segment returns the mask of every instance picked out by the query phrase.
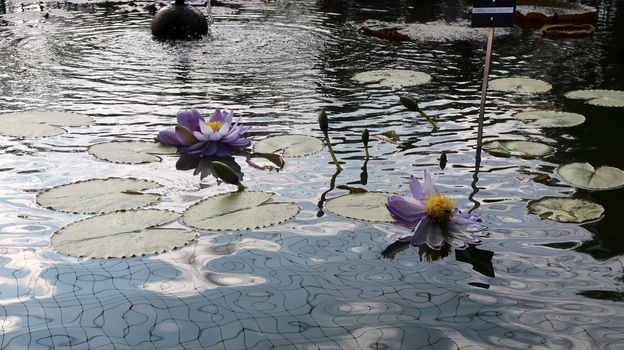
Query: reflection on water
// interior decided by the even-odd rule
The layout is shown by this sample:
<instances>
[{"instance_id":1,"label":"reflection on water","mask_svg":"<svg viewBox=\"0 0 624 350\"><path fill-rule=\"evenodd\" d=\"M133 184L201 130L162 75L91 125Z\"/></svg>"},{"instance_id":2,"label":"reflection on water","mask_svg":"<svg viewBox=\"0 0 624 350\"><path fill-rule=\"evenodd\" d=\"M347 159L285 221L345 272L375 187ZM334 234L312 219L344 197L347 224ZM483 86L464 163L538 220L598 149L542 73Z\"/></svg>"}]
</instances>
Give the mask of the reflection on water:
<instances>
[{"instance_id":1,"label":"reflection on water","mask_svg":"<svg viewBox=\"0 0 624 350\"><path fill-rule=\"evenodd\" d=\"M501 158L483 153L475 173L476 126L485 39L419 40L393 44L361 35L346 23L373 19L417 24L465 19L462 1L343 1L337 0L215 3L211 36L195 42L156 42L149 35L150 12L138 6L134 12L126 4L99 6L87 3L41 3L18 0L7 2L8 13L0 18L0 113L27 110L64 110L94 116L96 125L68 128L65 135L36 139L0 138L0 348L150 349L339 348L347 349L486 348L525 349L614 348L624 341L624 307L622 303L622 241L618 213L623 209L620 190L600 192L577 190L560 181L554 170L560 164L578 160L624 168L624 160L616 150L623 125L621 110L595 107L562 97L565 92L581 88L624 89L624 64L614 47L622 47L624 3L614 0L581 1L599 7L597 30L591 41L560 41L544 39L529 29L504 30L495 38L492 77L527 76L552 82L552 92L533 96L491 92L486 106L485 139L514 136L555 146L557 153L543 160ZM160 129L173 126L177 110L194 107L206 112L219 106L239 111L255 139L286 133L322 136L316 121L320 109L332 116L332 142L345 170L336 172L327 152L289 159L281 172L266 172L239 161L248 188L275 192L278 199L296 202L302 209L294 220L266 229L237 232L202 232L196 244L160 255L120 260L83 260L56 254L49 240L54 231L85 216L51 211L35 205L36 192L73 181L110 177L137 177L163 184L159 208L181 212L199 199L234 189L208 176L201 180L190 171L175 171L178 158L166 155L160 163L132 165L106 163L85 152L89 145L119 139L152 139ZM382 250L407 233L403 227L346 220L323 210L325 200L345 193L342 186L356 183L370 191L404 192L409 176L428 168L440 190L454 199L458 208L480 214L491 230L481 246L449 251L449 255L431 263L414 248L396 249L391 260L382 258ZM581 226L557 224L526 214L526 201L552 195L591 199L607 209L603 220ZM353 74L383 67L421 70L433 76L432 83L415 88L399 89L352 81ZM544 130L518 123L513 113L542 106L584 114L588 120L582 127ZM415 96L421 108L440 125L437 131L399 104L399 95ZM360 137L365 128L374 136L392 130L401 136L401 146L371 138L367 160ZM447 156L447 167L440 167L441 153Z\"/></svg>"}]
</instances>

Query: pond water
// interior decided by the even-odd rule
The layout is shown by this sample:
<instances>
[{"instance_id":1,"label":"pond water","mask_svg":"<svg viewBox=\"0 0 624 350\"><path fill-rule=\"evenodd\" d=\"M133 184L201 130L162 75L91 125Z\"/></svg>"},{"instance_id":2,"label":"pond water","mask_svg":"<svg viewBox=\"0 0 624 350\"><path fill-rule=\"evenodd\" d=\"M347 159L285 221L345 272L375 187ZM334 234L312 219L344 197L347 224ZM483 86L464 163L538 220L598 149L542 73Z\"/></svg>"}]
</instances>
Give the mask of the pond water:
<instances>
[{"instance_id":1,"label":"pond water","mask_svg":"<svg viewBox=\"0 0 624 350\"><path fill-rule=\"evenodd\" d=\"M624 125L623 109L597 107L563 97L565 92L584 88L624 90L623 1L583 1L599 8L596 33L590 40L550 40L527 28L496 31L491 77L526 76L551 82L553 89L547 93L528 95L490 91L486 108L485 138L531 139L552 145L557 153L541 160L496 157L483 152L479 172L475 172L476 129L486 32L468 30L462 2L452 1L285 1L237 1L214 6L211 35L203 40L171 43L153 40L149 31L151 16L141 5L104 6L85 2L35 3L8 0L0 24L0 113L28 110L63 110L93 116L93 126L68 128L67 134L44 138L0 138L0 349L482 349L617 349L624 345L624 241L619 219L623 189L599 192L578 190L562 181L555 171L558 165L574 161L624 168L620 139ZM194 106L205 114L220 106L241 115L256 140L278 134L304 134L323 138L317 124L317 112L326 110L331 120L331 138L345 170L337 173L326 150L303 158L288 158L281 172L260 171L241 163L248 188L274 192L278 201L294 201L301 208L294 220L264 229L230 232L201 232L193 243L168 253L125 259L80 259L57 253L49 240L54 231L87 216L56 212L36 205L36 193L50 187L93 178L134 177L162 183L161 200L154 207L181 212L200 199L235 189L175 168L176 156L164 156L161 162L138 165L112 164L87 154L87 146L113 140L152 139L159 130L174 125L176 111ZM331 184L406 194L408 177L429 170L439 189L453 198L459 208L480 215L489 228L483 243L466 251L452 250L449 256L433 262L419 255L418 247L402 250L392 259L381 258L382 250L409 232L396 225L361 222L340 217L323 208L323 200L346 193ZM584 225L554 223L526 213L526 202L546 195L591 199L607 209L603 219ZM431 84L401 89L357 82L351 78L358 72L386 68L414 69L432 75ZM567 129L540 129L520 123L511 115L537 106L585 114L587 123ZM415 40L396 44L358 34L354 26L368 19L424 24ZM395 129L404 147L372 140L367 164L359 134L366 128L373 134ZM423 110L438 121L439 131L401 105L397 96L414 95ZM444 171L437 164L442 151L449 157Z\"/></svg>"}]
</instances>

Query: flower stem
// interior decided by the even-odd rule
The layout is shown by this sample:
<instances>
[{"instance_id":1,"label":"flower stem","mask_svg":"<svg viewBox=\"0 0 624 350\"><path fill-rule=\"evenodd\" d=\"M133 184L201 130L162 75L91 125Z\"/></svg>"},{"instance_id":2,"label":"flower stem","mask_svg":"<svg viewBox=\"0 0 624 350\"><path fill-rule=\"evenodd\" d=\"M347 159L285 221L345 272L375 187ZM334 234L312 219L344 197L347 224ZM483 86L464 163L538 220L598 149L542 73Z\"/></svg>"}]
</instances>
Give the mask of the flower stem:
<instances>
[{"instance_id":1,"label":"flower stem","mask_svg":"<svg viewBox=\"0 0 624 350\"><path fill-rule=\"evenodd\" d=\"M327 132L324 132L325 139L328 150L336 167L338 170L342 170L342 168L336 156L332 146L331 141Z\"/></svg>"},{"instance_id":2,"label":"flower stem","mask_svg":"<svg viewBox=\"0 0 624 350\"><path fill-rule=\"evenodd\" d=\"M426 119L432 126L434 131L438 129L437 123L430 117L424 112L421 110L419 110L420 115Z\"/></svg>"}]
</instances>

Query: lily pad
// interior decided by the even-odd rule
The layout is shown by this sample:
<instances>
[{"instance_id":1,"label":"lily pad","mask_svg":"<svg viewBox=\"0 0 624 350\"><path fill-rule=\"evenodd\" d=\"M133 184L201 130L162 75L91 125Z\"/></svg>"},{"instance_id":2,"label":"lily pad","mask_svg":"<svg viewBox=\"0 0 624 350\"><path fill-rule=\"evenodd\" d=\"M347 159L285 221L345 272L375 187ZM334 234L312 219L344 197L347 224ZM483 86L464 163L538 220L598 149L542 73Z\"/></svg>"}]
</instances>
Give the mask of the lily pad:
<instances>
[{"instance_id":1,"label":"lily pad","mask_svg":"<svg viewBox=\"0 0 624 350\"><path fill-rule=\"evenodd\" d=\"M393 222L394 218L389 213L385 205L391 193L377 192L368 192L364 193L353 193L333 198L328 200L325 207L337 215L353 219L374 222Z\"/></svg>"},{"instance_id":2,"label":"lily pad","mask_svg":"<svg viewBox=\"0 0 624 350\"><path fill-rule=\"evenodd\" d=\"M577 90L569 92L565 94L566 97L572 99L579 99L588 100L587 103L597 106L610 107L624 107L624 91L618 90L605 90L599 89L597 90Z\"/></svg>"},{"instance_id":3,"label":"lily pad","mask_svg":"<svg viewBox=\"0 0 624 350\"><path fill-rule=\"evenodd\" d=\"M513 92L528 93L533 93L546 92L552 89L552 85L546 82L537 79L518 77L513 78L506 78L496 79L489 82L489 87L493 90Z\"/></svg>"},{"instance_id":4,"label":"lily pad","mask_svg":"<svg viewBox=\"0 0 624 350\"><path fill-rule=\"evenodd\" d=\"M591 190L606 190L618 188L624 186L624 171L615 167L603 166L596 169L588 163L571 163L558 167L557 172L562 178L576 187Z\"/></svg>"},{"instance_id":5,"label":"lily pad","mask_svg":"<svg viewBox=\"0 0 624 350\"><path fill-rule=\"evenodd\" d=\"M84 220L72 223L56 232L51 238L52 245L60 252L69 255L94 258L107 258L112 257L119 258L157 253L183 246L195 238L196 232L191 230L159 227L176 219L180 215L174 212L152 209L145 210L121 211L88 218Z\"/></svg>"},{"instance_id":6,"label":"lily pad","mask_svg":"<svg viewBox=\"0 0 624 350\"><path fill-rule=\"evenodd\" d=\"M315 153L323 149L323 142L319 139L311 136L301 135L280 135L278 136L269 137L255 143L253 147L254 152L259 153L278 153L283 152L283 157L299 157Z\"/></svg>"},{"instance_id":7,"label":"lily pad","mask_svg":"<svg viewBox=\"0 0 624 350\"><path fill-rule=\"evenodd\" d=\"M535 111L528 111L515 114L514 117L530 125L549 128L552 127L570 127L582 124L585 120L584 116L580 114L567 112L540 110Z\"/></svg>"},{"instance_id":8,"label":"lily pad","mask_svg":"<svg viewBox=\"0 0 624 350\"><path fill-rule=\"evenodd\" d=\"M19 112L4 114L0 114L0 135L15 137L44 137L60 135L67 131L61 127L87 126L94 122L93 118L86 116L74 113L51 111L28 111L24 112Z\"/></svg>"},{"instance_id":9,"label":"lily pad","mask_svg":"<svg viewBox=\"0 0 624 350\"><path fill-rule=\"evenodd\" d=\"M284 222L295 216L300 209L295 203L267 203L273 194L266 192L253 192L243 191L241 192L228 193L208 198L192 206L183 214L182 221L188 225L199 229L219 231L226 230L245 230L270 226Z\"/></svg>"},{"instance_id":10,"label":"lily pad","mask_svg":"<svg viewBox=\"0 0 624 350\"><path fill-rule=\"evenodd\" d=\"M366 83L377 82L382 86L404 87L409 86L414 86L429 83L431 80L431 76L423 72L409 70L393 69L385 69L383 70L376 70L358 73L353 78L354 80Z\"/></svg>"},{"instance_id":11,"label":"lily pad","mask_svg":"<svg viewBox=\"0 0 624 350\"><path fill-rule=\"evenodd\" d=\"M525 158L536 158L545 156L554 153L554 149L548 145L536 142L516 140L493 140L495 141L490 141L483 144L483 150L495 155L510 156L515 156Z\"/></svg>"},{"instance_id":12,"label":"lily pad","mask_svg":"<svg viewBox=\"0 0 624 350\"><path fill-rule=\"evenodd\" d=\"M138 164L154 162L158 162L162 159L156 154L176 154L178 148L154 142L142 141L118 141L96 144L89 147L88 152L98 158L109 162L131 164Z\"/></svg>"},{"instance_id":13,"label":"lily pad","mask_svg":"<svg viewBox=\"0 0 624 350\"><path fill-rule=\"evenodd\" d=\"M594 220L600 218L604 212L604 208L599 204L587 200L555 197L546 197L538 200L530 201L527 206L529 213L537 215L543 219L547 219L559 222L569 223L579 223Z\"/></svg>"},{"instance_id":14,"label":"lily pad","mask_svg":"<svg viewBox=\"0 0 624 350\"><path fill-rule=\"evenodd\" d=\"M160 195L140 192L142 191L157 188L162 185L152 181L128 178L108 178L106 179L95 179L63 185L46 190L38 194L37 203L44 207L63 212L69 212L87 214L95 214L140 208L155 203L160 199Z\"/></svg>"}]
</instances>

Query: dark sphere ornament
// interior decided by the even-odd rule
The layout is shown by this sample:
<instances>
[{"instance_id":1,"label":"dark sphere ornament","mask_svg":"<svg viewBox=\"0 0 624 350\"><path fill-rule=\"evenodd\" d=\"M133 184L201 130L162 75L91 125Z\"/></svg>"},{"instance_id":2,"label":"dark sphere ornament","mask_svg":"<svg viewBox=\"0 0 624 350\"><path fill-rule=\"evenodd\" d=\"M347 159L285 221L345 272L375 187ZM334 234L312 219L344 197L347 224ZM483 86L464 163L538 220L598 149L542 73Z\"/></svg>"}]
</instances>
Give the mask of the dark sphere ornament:
<instances>
[{"instance_id":1,"label":"dark sphere ornament","mask_svg":"<svg viewBox=\"0 0 624 350\"><path fill-rule=\"evenodd\" d=\"M167 6L159 10L154 17L151 24L151 31L153 36L162 39L189 39L198 38L208 33L208 25L207 20L203 13L194 7L184 4L184 0L176 0L175 4Z\"/></svg>"}]
</instances>

